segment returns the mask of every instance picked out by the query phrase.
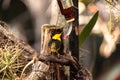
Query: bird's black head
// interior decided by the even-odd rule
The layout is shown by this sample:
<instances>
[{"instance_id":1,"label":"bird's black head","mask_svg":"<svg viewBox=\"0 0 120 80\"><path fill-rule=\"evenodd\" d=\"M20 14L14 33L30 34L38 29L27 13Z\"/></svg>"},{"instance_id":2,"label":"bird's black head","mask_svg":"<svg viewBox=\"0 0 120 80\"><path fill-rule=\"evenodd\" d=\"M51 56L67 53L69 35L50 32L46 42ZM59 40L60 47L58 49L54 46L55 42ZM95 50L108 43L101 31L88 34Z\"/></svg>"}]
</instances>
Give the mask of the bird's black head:
<instances>
[{"instance_id":1,"label":"bird's black head","mask_svg":"<svg viewBox=\"0 0 120 80\"><path fill-rule=\"evenodd\" d=\"M63 33L63 29L52 29L50 30L51 36L51 37L55 35L56 34L62 33L61 34ZM62 37L62 36L61 35L61 37Z\"/></svg>"}]
</instances>

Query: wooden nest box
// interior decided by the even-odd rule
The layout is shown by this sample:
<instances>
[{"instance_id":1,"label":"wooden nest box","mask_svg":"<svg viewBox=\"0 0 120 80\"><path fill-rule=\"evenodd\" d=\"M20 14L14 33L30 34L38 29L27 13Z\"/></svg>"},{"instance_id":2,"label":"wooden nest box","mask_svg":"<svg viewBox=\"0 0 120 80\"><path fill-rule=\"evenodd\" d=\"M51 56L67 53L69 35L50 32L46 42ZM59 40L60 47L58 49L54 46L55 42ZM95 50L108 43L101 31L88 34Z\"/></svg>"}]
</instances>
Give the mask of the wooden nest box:
<instances>
[{"instance_id":1,"label":"wooden nest box","mask_svg":"<svg viewBox=\"0 0 120 80\"><path fill-rule=\"evenodd\" d=\"M62 43L61 48L59 51L60 51L60 54L63 54L63 48L64 50L63 43L63 38L62 40L63 34L63 28L59 26L47 24L46 24L42 26L41 29L41 54L48 53L49 55L50 51L48 45L51 38L51 36L52 36L58 33L61 33L61 40L62 38L61 43Z\"/></svg>"}]
</instances>

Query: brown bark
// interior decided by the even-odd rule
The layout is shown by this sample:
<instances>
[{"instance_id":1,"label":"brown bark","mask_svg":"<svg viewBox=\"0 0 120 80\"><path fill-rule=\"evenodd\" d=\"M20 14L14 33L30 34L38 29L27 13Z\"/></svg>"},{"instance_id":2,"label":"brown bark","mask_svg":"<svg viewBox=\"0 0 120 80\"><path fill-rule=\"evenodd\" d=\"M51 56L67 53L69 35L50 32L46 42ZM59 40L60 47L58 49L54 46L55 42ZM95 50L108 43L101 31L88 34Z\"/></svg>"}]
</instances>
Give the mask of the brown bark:
<instances>
[{"instance_id":1,"label":"brown bark","mask_svg":"<svg viewBox=\"0 0 120 80\"><path fill-rule=\"evenodd\" d=\"M42 53L44 54L40 54L38 58L38 60L43 62L47 64L48 66L49 64L49 70L47 72L41 72L43 73L45 74L42 79L41 78L40 76L39 76L41 80L63 80L67 80L66 77L66 75L64 73L65 69L64 68L65 65L70 67L71 68L73 69L70 69L70 72L74 74L70 75L71 77L72 75L72 79L75 78L77 80L92 80L92 77L89 71L80 65L77 59L74 57L68 54L69 55L60 55L58 56L60 57L49 54L46 55L46 53ZM24 51L24 54L28 57L22 57L26 59L26 61L29 60L31 61L34 54L37 54L37 52L27 44L22 41L18 40L14 35L10 34L7 30L2 27L2 25L0 25L0 39L1 37L4 41L4 39L8 39L10 41L14 43L18 43L20 46ZM38 71L39 71L39 67L43 65L41 65L38 67ZM33 62L33 64L37 63L38 62ZM38 75L42 73L40 72L39 73ZM5 45L4 43L3 47ZM0 46L2 46L1 44ZM25 62L24 60L23 62ZM32 75L32 72L31 73Z\"/></svg>"}]
</instances>

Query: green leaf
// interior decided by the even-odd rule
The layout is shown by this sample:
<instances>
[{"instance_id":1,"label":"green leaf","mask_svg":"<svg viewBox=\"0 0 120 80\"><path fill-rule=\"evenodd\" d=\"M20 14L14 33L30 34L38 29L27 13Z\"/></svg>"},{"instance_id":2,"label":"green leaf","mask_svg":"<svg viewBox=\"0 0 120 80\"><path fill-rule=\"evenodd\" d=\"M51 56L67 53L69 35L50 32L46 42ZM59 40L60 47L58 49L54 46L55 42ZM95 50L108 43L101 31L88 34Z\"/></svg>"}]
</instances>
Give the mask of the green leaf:
<instances>
[{"instance_id":1,"label":"green leaf","mask_svg":"<svg viewBox=\"0 0 120 80\"><path fill-rule=\"evenodd\" d=\"M89 22L82 31L80 35L79 36L79 45L81 46L86 39L89 35L96 22L98 18L98 15L99 11L97 11Z\"/></svg>"}]
</instances>

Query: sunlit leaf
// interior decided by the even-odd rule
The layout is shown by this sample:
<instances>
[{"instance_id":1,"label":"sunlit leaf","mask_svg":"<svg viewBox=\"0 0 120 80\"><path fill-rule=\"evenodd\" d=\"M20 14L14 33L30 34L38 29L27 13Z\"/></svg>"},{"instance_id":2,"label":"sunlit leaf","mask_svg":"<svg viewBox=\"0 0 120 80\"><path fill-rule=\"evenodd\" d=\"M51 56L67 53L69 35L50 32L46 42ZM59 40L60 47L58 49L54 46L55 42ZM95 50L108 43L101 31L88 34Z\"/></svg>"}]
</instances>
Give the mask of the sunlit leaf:
<instances>
[{"instance_id":1,"label":"sunlit leaf","mask_svg":"<svg viewBox=\"0 0 120 80\"><path fill-rule=\"evenodd\" d=\"M89 22L82 31L80 35L79 36L79 41L80 47L89 35L97 20L99 11L97 11L94 15Z\"/></svg>"}]
</instances>

